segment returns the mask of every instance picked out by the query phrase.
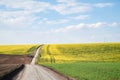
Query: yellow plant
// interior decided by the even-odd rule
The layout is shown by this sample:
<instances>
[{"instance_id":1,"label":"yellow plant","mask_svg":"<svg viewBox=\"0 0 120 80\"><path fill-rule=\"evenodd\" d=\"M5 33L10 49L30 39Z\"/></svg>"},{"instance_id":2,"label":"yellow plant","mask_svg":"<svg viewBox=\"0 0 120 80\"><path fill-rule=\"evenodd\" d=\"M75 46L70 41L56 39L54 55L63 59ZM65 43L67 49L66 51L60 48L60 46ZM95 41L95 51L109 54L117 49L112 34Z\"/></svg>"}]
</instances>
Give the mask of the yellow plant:
<instances>
[{"instance_id":1,"label":"yellow plant","mask_svg":"<svg viewBox=\"0 0 120 80\"><path fill-rule=\"evenodd\" d=\"M14 54L18 55L16 54L20 55L25 54L29 54L31 49L35 50L33 48L37 47L39 45L33 45L35 44L31 45L0 45L0 54Z\"/></svg>"},{"instance_id":2,"label":"yellow plant","mask_svg":"<svg viewBox=\"0 0 120 80\"><path fill-rule=\"evenodd\" d=\"M38 63L55 63L68 62L72 62L87 61L120 61L120 43L95 43L91 44L56 44L44 45L42 48L41 53L41 57L39 59Z\"/></svg>"}]
</instances>

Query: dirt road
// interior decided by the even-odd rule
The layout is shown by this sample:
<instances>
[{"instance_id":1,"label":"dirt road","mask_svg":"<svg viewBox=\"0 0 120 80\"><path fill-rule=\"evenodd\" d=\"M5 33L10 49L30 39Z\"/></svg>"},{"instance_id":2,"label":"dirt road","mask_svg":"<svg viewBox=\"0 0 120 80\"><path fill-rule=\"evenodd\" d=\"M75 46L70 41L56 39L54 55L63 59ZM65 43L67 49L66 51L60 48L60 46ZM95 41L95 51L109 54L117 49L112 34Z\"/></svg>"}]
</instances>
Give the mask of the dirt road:
<instances>
[{"instance_id":1,"label":"dirt road","mask_svg":"<svg viewBox=\"0 0 120 80\"><path fill-rule=\"evenodd\" d=\"M23 74L19 74L17 79L15 80L69 80L69 79L63 76L62 76L59 74L45 67L37 65L31 65L27 64L26 66L25 64L25 68L23 72L21 73Z\"/></svg>"},{"instance_id":2,"label":"dirt road","mask_svg":"<svg viewBox=\"0 0 120 80\"><path fill-rule=\"evenodd\" d=\"M36 63L38 55L39 55L41 47L42 47L42 45L36 50L35 55L32 60L31 63L32 65Z\"/></svg>"},{"instance_id":3,"label":"dirt road","mask_svg":"<svg viewBox=\"0 0 120 80\"><path fill-rule=\"evenodd\" d=\"M36 59L37 61L37 57L39 54L39 52L42 46L40 46L37 50L35 55L31 63L32 64L26 64L24 70L21 71L18 75L16 79L17 80L71 80L73 79L68 79L68 77L66 77L62 75L61 75L56 72L52 70L47 68L40 65L35 65Z\"/></svg>"}]
</instances>

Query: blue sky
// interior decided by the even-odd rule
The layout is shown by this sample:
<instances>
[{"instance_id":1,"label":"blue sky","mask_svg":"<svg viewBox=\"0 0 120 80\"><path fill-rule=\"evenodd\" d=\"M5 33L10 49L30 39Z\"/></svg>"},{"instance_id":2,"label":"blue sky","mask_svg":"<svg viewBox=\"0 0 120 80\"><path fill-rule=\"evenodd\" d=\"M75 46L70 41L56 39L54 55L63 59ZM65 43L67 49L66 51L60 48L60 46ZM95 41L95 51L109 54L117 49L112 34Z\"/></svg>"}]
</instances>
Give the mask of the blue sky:
<instances>
[{"instance_id":1,"label":"blue sky","mask_svg":"<svg viewBox=\"0 0 120 80\"><path fill-rule=\"evenodd\" d=\"M46 43L78 43L97 42L120 42L120 8L120 0L11 0L0 0L0 44L17 44Z\"/></svg>"}]
</instances>

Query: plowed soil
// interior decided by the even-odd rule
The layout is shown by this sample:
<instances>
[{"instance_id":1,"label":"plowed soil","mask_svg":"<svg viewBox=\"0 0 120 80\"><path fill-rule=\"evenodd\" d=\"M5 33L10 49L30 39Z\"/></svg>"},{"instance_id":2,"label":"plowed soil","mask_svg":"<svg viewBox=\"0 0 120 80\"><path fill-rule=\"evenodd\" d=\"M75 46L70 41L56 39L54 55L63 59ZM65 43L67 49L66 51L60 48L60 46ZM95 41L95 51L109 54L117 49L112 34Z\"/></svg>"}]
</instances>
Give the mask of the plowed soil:
<instances>
[{"instance_id":1,"label":"plowed soil","mask_svg":"<svg viewBox=\"0 0 120 80\"><path fill-rule=\"evenodd\" d=\"M15 74L16 76L18 72L21 71L23 67L22 68L22 64L30 64L32 60L32 57L31 57L27 55L12 55L0 54L0 80L15 80L11 78L15 78Z\"/></svg>"},{"instance_id":2,"label":"plowed soil","mask_svg":"<svg viewBox=\"0 0 120 80\"><path fill-rule=\"evenodd\" d=\"M31 60L32 62L32 57L31 57L27 55L10 55L0 54L0 64L30 64Z\"/></svg>"},{"instance_id":3,"label":"plowed soil","mask_svg":"<svg viewBox=\"0 0 120 80\"><path fill-rule=\"evenodd\" d=\"M0 80L14 80L16 75L24 68L24 65L20 64L0 64Z\"/></svg>"}]
</instances>

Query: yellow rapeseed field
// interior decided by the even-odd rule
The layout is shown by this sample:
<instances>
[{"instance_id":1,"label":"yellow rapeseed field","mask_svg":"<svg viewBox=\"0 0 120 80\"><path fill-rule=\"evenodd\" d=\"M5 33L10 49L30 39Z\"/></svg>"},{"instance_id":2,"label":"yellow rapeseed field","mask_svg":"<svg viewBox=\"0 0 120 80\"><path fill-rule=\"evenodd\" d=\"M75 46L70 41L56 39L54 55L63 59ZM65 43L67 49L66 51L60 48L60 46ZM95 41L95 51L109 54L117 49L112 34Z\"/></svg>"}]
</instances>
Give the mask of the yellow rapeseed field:
<instances>
[{"instance_id":1,"label":"yellow rapeseed field","mask_svg":"<svg viewBox=\"0 0 120 80\"><path fill-rule=\"evenodd\" d=\"M56 63L71 62L87 61L89 62L90 61L115 61L119 62L120 60L120 43L93 43L89 44L56 44L44 45L42 48L40 56L38 60L38 63Z\"/></svg>"},{"instance_id":2,"label":"yellow rapeseed field","mask_svg":"<svg viewBox=\"0 0 120 80\"><path fill-rule=\"evenodd\" d=\"M34 44L32 45L0 45L0 54L14 54L18 55L29 54L36 49L38 45Z\"/></svg>"}]
</instances>

